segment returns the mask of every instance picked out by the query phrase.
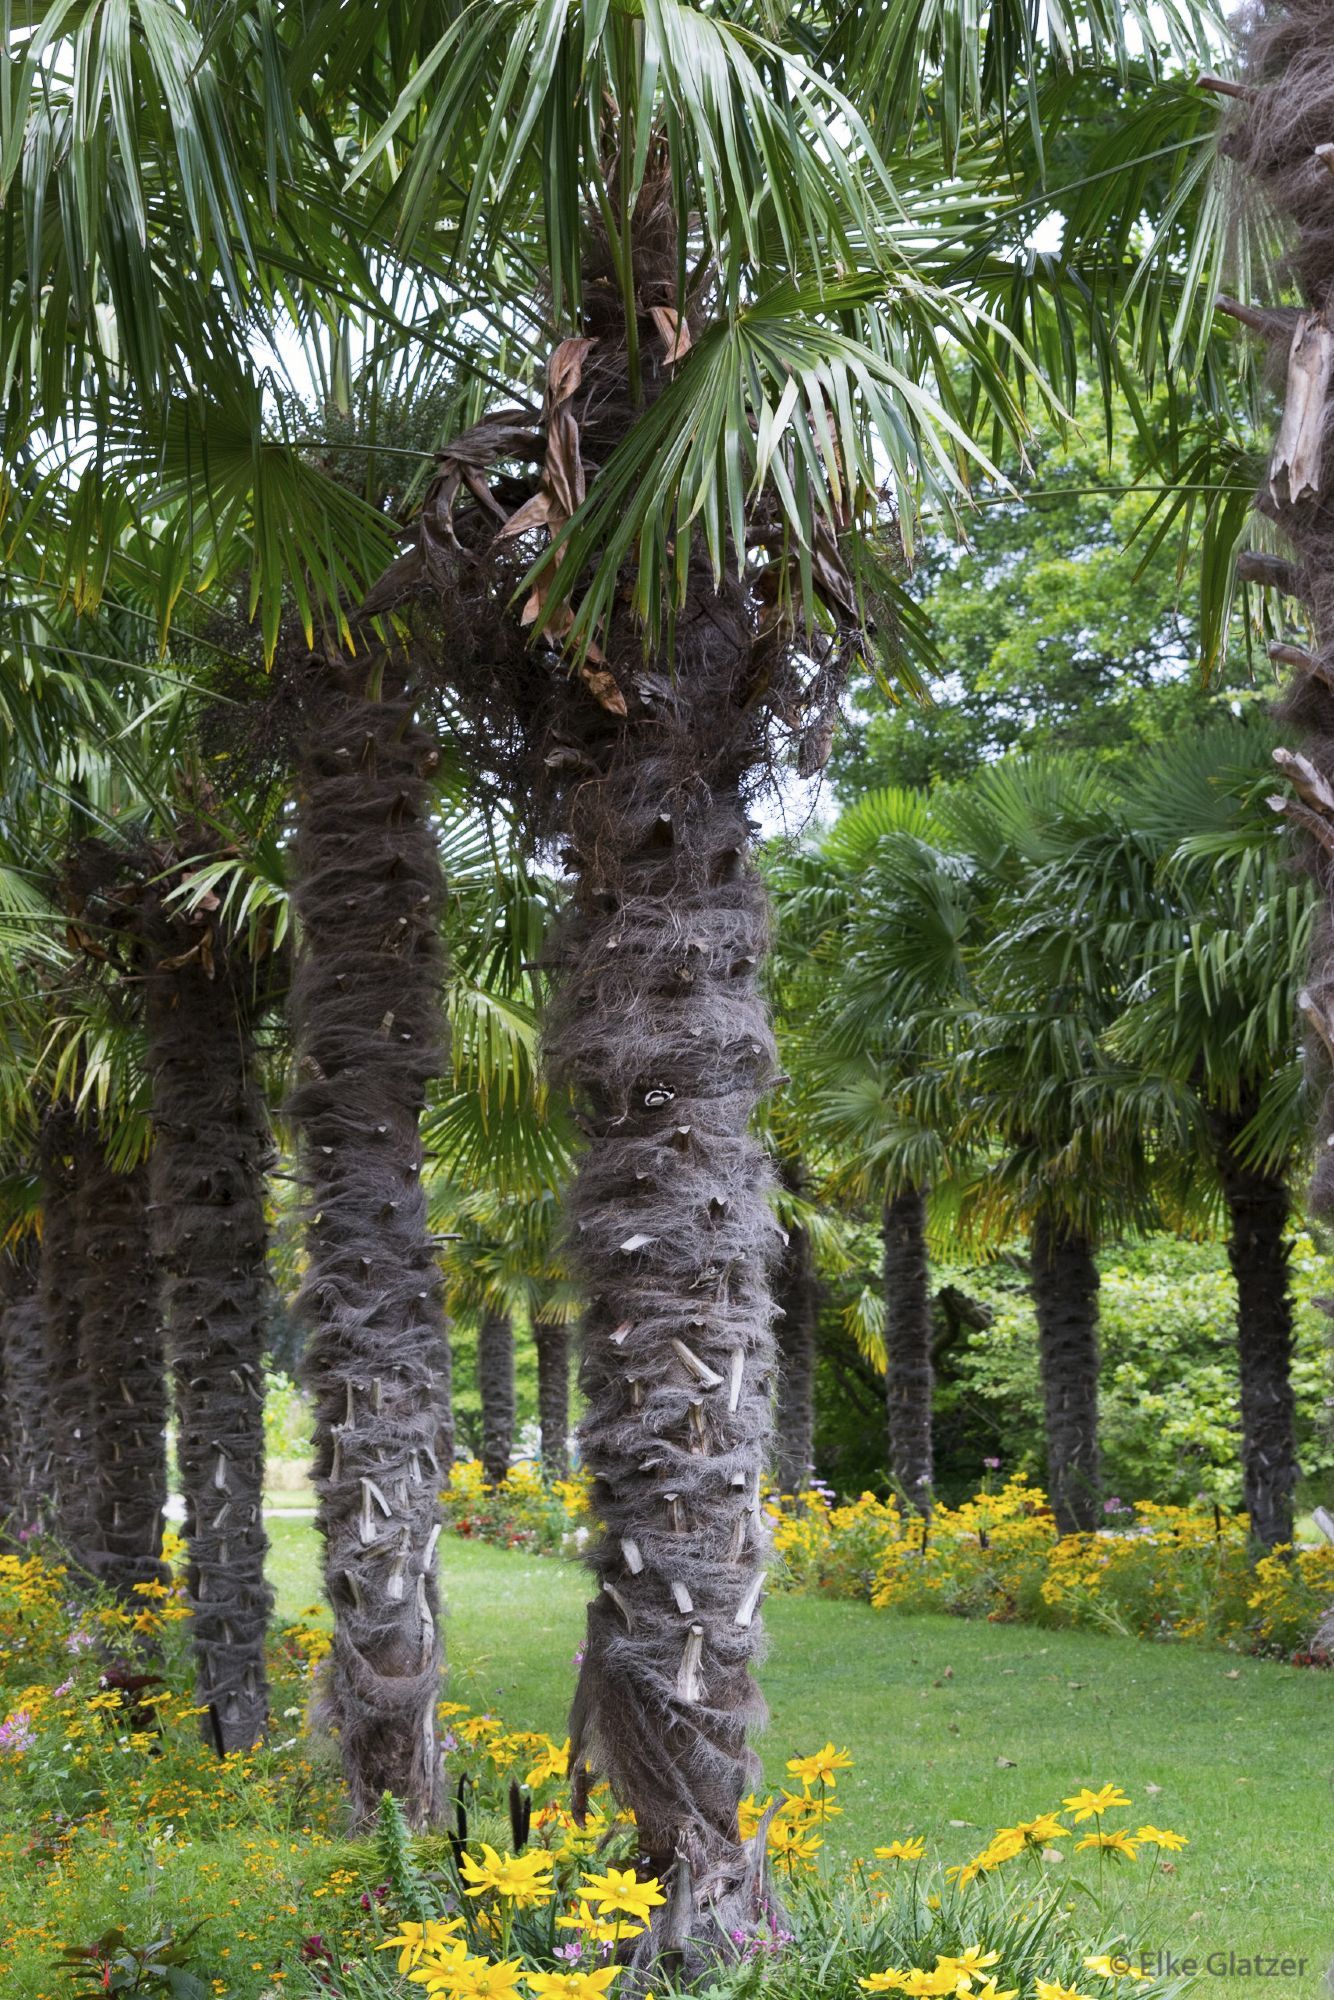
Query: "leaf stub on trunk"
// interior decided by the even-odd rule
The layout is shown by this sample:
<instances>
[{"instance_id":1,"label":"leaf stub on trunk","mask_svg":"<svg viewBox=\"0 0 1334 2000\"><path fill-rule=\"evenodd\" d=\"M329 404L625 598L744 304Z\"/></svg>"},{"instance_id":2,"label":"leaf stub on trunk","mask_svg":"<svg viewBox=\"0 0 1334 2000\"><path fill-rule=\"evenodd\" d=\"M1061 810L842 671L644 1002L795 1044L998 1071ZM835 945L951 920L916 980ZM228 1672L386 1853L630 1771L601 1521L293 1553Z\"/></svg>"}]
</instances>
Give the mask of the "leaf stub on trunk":
<instances>
[{"instance_id":1,"label":"leaf stub on trunk","mask_svg":"<svg viewBox=\"0 0 1334 2000\"><path fill-rule=\"evenodd\" d=\"M562 738L581 737L586 758L566 797L562 825L578 874L551 952L559 974L545 1029L551 1070L575 1091L588 1141L570 1193L571 1262L586 1296L581 1379L589 1407L580 1434L601 1534L588 1559L599 1582L571 1724L573 1769L585 1760L635 1812L644 1856L675 1890L636 1950L645 1961L667 1948L694 1957L759 1916L760 1876L738 1837L737 1810L758 1769L746 1735L765 1713L749 1669L759 1649L758 1593L768 1540L761 1506L774 1356L767 1268L776 1247L767 1158L747 1127L756 1102L778 1072L756 972L768 938L763 888L751 863L742 776L754 758L758 722L741 700L751 643L738 593L718 595L700 570L679 631L675 667L648 709L619 727L576 690L560 723Z\"/></svg>"},{"instance_id":2,"label":"leaf stub on trunk","mask_svg":"<svg viewBox=\"0 0 1334 2000\"><path fill-rule=\"evenodd\" d=\"M442 1372L446 1365L440 1277L428 1231L418 1125L426 1090L443 1061L442 881L427 778L437 759L435 743L415 720L412 692L389 660L358 669L336 662L309 695L299 757L298 906L304 937L292 995L299 1053L291 1110L300 1128L309 1264L298 1307L310 1330L305 1372L315 1397L315 1476L327 1589L335 1612L334 1641L323 1687L322 1718L337 1730L354 1817L368 1821L388 1790L417 1824L433 1818L442 1802L442 1770L434 1720L442 1662L435 1552L440 1517Z\"/></svg>"}]
</instances>

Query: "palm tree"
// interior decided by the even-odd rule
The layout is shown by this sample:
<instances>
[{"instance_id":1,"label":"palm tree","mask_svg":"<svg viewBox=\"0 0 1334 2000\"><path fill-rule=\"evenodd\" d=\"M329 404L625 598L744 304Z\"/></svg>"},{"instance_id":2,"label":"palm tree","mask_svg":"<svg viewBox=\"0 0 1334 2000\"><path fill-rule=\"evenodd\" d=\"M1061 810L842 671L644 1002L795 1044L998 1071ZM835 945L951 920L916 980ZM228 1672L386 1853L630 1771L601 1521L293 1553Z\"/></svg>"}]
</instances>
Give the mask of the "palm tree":
<instances>
[{"instance_id":1,"label":"palm tree","mask_svg":"<svg viewBox=\"0 0 1334 2000\"><path fill-rule=\"evenodd\" d=\"M838 16L648 0L642 10L527 0L462 9L432 46L419 13L312 2L274 21L243 5L210 37L182 18L168 35L33 34L11 104L30 130L3 133L7 203L68 224L26 239L5 310L21 332L62 329L20 414L75 460L88 419L134 446L99 459L77 519L40 518L61 579L96 576L100 509L167 524L153 549L159 618L189 577L247 581L270 655L289 601L306 677L300 761L303 958L295 990L304 1070L295 1101L316 1213L310 1281L330 1583L339 1614L330 1694L358 1807L391 1782L427 1813L438 1784L428 1718L436 1656L429 1506L413 1468L440 1336L417 1188L417 1101L433 1064L437 898L417 697L427 660L441 660L484 753L522 744L516 788L569 844L574 882L548 1042L591 1130L576 1194L580 1277L592 1299L585 1377L605 1528L575 1736L637 1812L646 1850L678 1889L642 1951L727 1929L750 1905L734 1810L751 1771L744 1745L761 1568L756 1501L769 1371L763 1166L745 1124L773 1063L755 980L765 921L748 859L748 794L776 745L797 737L805 769L823 756L853 630L894 592L876 548L886 471L907 545L920 496L950 508L976 450L954 370L968 373L983 428L1022 429L1012 381L1034 376L1012 333L1053 301L1038 342L1073 353L1067 284L1020 252L1032 204L999 219L1009 155L984 125L1014 89L1029 115L1049 64L1027 12L1002 10L981 43L911 4ZM503 399L444 454L409 547L364 597L393 544L384 518L272 421L246 336L276 297L309 324L350 302L391 341L423 335L459 367L464 423L498 390ZM1050 45L1082 67L1125 56L1124 14L1140 26L1151 76L1161 11L1059 2ZM407 657L371 621L413 601L434 632ZM401 978L371 977L387 883ZM898 151L892 174L841 82L869 77L870 121ZM639 1487L642 1427L671 1441L658 1485ZM133 106L143 144L112 150L64 136L124 127ZM395 108L343 187L343 159L384 103ZM396 175L397 246L382 253L384 192ZM524 573L530 647L508 600ZM665 1143L674 1192L651 1212ZM1189 46L1191 10L1172 8L1167 31Z\"/></svg>"},{"instance_id":2,"label":"palm tree","mask_svg":"<svg viewBox=\"0 0 1334 2000\"><path fill-rule=\"evenodd\" d=\"M962 267L914 271L887 312L884 275L913 265L904 231L880 200L889 177L859 113L832 79L858 76L854 49L810 61L793 12L771 11L767 34L740 17L657 1L640 13L573 14L558 4L471 10L448 28L369 154L412 138L401 187L405 228L422 228L441 177L471 190L460 224L477 293L511 314L514 292L497 294L525 226L553 290L543 408L498 407L449 446L422 515L416 560L454 595L449 631L475 630L485 699L495 700L496 604L521 582L546 664L503 659L514 690L503 740L526 731L541 829L564 840L572 897L550 951L549 1065L576 1096L587 1145L572 1191L573 1267L591 1302L584 1333L585 1449L603 1534L590 1556L598 1583L572 1724L575 1763L605 1774L636 1813L644 1851L675 1893L640 1950L682 1949L751 1920L753 1887L736 1835L736 1804L751 1775L744 1734L758 1704L747 1672L763 1578L757 1509L772 1350L766 1324L764 1167L746 1126L775 1065L755 975L764 947L763 902L749 862L747 798L779 734L799 737L799 766L816 769L827 747L842 664L860 613L849 530L873 522L877 437L908 521L919 476L943 501L951 484L937 441L967 453L934 331L945 323L1002 427L1015 417L991 335L965 312ZM940 45L899 20L913 54L929 64ZM929 205L941 229L940 160L932 154ZM506 559L525 536L529 567ZM491 255L506 230L505 271Z\"/></svg>"},{"instance_id":3,"label":"palm tree","mask_svg":"<svg viewBox=\"0 0 1334 2000\"><path fill-rule=\"evenodd\" d=\"M1256 795L1275 736L1264 724L1218 726L1197 739L1167 747L1125 792L1121 838L1152 842L1159 857L1158 897L1119 926L1121 949L1140 972L1110 1038L1112 1048L1141 1069L1168 1147L1183 1161L1197 1161L1210 1191L1221 1195L1236 1289L1243 1499L1255 1542L1263 1549L1291 1542L1297 1469L1291 1372L1295 1315L1288 1272L1292 1174L1309 1147L1309 1087L1296 1048L1296 1017L1314 1011L1303 977L1311 950L1316 905L1308 887L1289 878L1276 829L1266 823Z\"/></svg>"},{"instance_id":4,"label":"palm tree","mask_svg":"<svg viewBox=\"0 0 1334 2000\"><path fill-rule=\"evenodd\" d=\"M903 1088L919 1076L929 1048L928 1023L971 989L965 954L977 924L980 884L966 857L950 852L946 828L924 795L879 789L850 807L813 852L803 853L777 875L781 965L793 968L782 983L783 1004L790 1023L781 1045L794 1076L799 1119L828 1160L823 1183L836 1198L875 1202L880 1216L889 1466L895 1487L923 1513L930 1513L934 1473L932 1424L932 1307L927 1246L927 1190L952 1172L949 1121L939 1113L930 1125L912 1116Z\"/></svg>"}]
</instances>

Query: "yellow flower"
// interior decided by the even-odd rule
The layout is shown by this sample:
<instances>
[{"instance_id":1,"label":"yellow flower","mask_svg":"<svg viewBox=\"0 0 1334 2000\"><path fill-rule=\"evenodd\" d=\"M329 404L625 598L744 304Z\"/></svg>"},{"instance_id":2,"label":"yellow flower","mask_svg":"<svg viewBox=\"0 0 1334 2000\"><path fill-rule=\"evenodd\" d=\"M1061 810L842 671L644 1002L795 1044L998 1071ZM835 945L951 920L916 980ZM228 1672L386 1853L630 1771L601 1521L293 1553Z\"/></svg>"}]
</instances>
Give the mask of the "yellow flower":
<instances>
[{"instance_id":1,"label":"yellow flower","mask_svg":"<svg viewBox=\"0 0 1334 2000\"><path fill-rule=\"evenodd\" d=\"M788 1759L786 1767L808 1789L817 1783L832 1788L836 1785L836 1772L853 1767L853 1761L845 1750L836 1750L831 1740L820 1750L807 1757Z\"/></svg>"},{"instance_id":2,"label":"yellow flower","mask_svg":"<svg viewBox=\"0 0 1334 2000\"><path fill-rule=\"evenodd\" d=\"M1181 1851L1188 1843L1186 1838L1171 1831L1157 1828L1151 1825L1143 1825L1138 1829L1135 1837L1138 1841L1155 1845L1167 1851Z\"/></svg>"},{"instance_id":3,"label":"yellow flower","mask_svg":"<svg viewBox=\"0 0 1334 2000\"><path fill-rule=\"evenodd\" d=\"M1093 1849L1107 1852L1133 1860L1136 1856L1138 1843L1126 1828L1107 1832L1090 1833L1076 1843L1076 1852Z\"/></svg>"},{"instance_id":4,"label":"yellow flower","mask_svg":"<svg viewBox=\"0 0 1334 2000\"><path fill-rule=\"evenodd\" d=\"M1069 1831L1053 1811L1039 1815L1029 1822L1017 1822L1015 1830L1022 1835L1027 1843L1034 1846L1042 1846L1062 1837L1068 1837Z\"/></svg>"},{"instance_id":5,"label":"yellow flower","mask_svg":"<svg viewBox=\"0 0 1334 2000\"><path fill-rule=\"evenodd\" d=\"M1035 1989L1037 2000L1087 2000L1087 1996L1080 1995L1075 1988L1065 1986L1058 1981L1049 1981L1038 1978L1035 1982Z\"/></svg>"},{"instance_id":6,"label":"yellow flower","mask_svg":"<svg viewBox=\"0 0 1334 2000\"><path fill-rule=\"evenodd\" d=\"M1018 1989L998 1990L996 1978L992 1975L981 1987L977 1988L973 1996L973 2000L1017 2000Z\"/></svg>"},{"instance_id":7,"label":"yellow flower","mask_svg":"<svg viewBox=\"0 0 1334 2000\"><path fill-rule=\"evenodd\" d=\"M539 2000L603 2000L619 1975L620 1967L609 1966L594 1970L563 1973L527 1973L529 1991Z\"/></svg>"},{"instance_id":8,"label":"yellow flower","mask_svg":"<svg viewBox=\"0 0 1334 2000\"><path fill-rule=\"evenodd\" d=\"M400 1973L406 1973L429 1952L433 1952L442 1946L462 1928L463 1918L454 1918L446 1921L402 1922L398 1935L388 1939L375 1948L380 1951L399 1948L400 1952L397 1968Z\"/></svg>"},{"instance_id":9,"label":"yellow flower","mask_svg":"<svg viewBox=\"0 0 1334 2000\"><path fill-rule=\"evenodd\" d=\"M558 1746L550 1739L526 1778L530 1788L536 1788L550 1778L563 1779L568 1776L570 1741L568 1735L562 1745Z\"/></svg>"},{"instance_id":10,"label":"yellow flower","mask_svg":"<svg viewBox=\"0 0 1334 2000\"><path fill-rule=\"evenodd\" d=\"M520 2000L519 1982L525 1976L521 1961L490 1961L485 1958L465 1958L456 1969L452 1967L435 1976L444 1981L440 1986L432 1984L430 1975L423 1979L421 1970L410 1976L424 1984L429 1992L442 1992L458 1996L458 2000Z\"/></svg>"},{"instance_id":11,"label":"yellow flower","mask_svg":"<svg viewBox=\"0 0 1334 2000\"><path fill-rule=\"evenodd\" d=\"M1000 1954L994 1950L987 1952L977 1945L965 1947L963 1954L937 1956L937 1970L946 1965L952 1967L958 1976L968 1977L985 1970L999 1962Z\"/></svg>"},{"instance_id":12,"label":"yellow flower","mask_svg":"<svg viewBox=\"0 0 1334 2000\"><path fill-rule=\"evenodd\" d=\"M629 1922L622 1918L616 1920L598 1917L585 1908L574 1914L557 1917L556 1927L578 1931L592 1941L600 1943L615 1943L630 1940L643 1934L646 1925Z\"/></svg>"},{"instance_id":13,"label":"yellow flower","mask_svg":"<svg viewBox=\"0 0 1334 2000\"><path fill-rule=\"evenodd\" d=\"M959 1989L960 1981L947 1962L939 1962L933 1971L928 1972L918 1968L912 1968L901 1976L899 1990L909 1996L933 1996L954 1995ZM964 1991L968 1990L965 1980Z\"/></svg>"},{"instance_id":14,"label":"yellow flower","mask_svg":"<svg viewBox=\"0 0 1334 2000\"><path fill-rule=\"evenodd\" d=\"M639 1880L633 1868L620 1870L610 1866L604 1876L588 1875L575 1892L580 1900L596 1903L598 1914L605 1917L614 1913L623 1913L647 1923L653 1908L665 1904L666 1898L656 1877Z\"/></svg>"},{"instance_id":15,"label":"yellow flower","mask_svg":"<svg viewBox=\"0 0 1334 2000\"><path fill-rule=\"evenodd\" d=\"M767 1842L769 1851L791 1863L796 1861L809 1862L823 1845L821 1836L805 1833L790 1821L779 1816L770 1823Z\"/></svg>"},{"instance_id":16,"label":"yellow flower","mask_svg":"<svg viewBox=\"0 0 1334 2000\"><path fill-rule=\"evenodd\" d=\"M482 1858L480 1862L465 1852L460 1862L460 1871L467 1883L466 1894L477 1897L493 1891L523 1909L551 1901L553 1860L549 1853L539 1849L521 1856L501 1855L487 1843L482 1843Z\"/></svg>"},{"instance_id":17,"label":"yellow flower","mask_svg":"<svg viewBox=\"0 0 1334 2000\"><path fill-rule=\"evenodd\" d=\"M502 1733L503 1726L499 1719L486 1715L472 1717L458 1724L455 1732L471 1744L475 1744Z\"/></svg>"},{"instance_id":18,"label":"yellow flower","mask_svg":"<svg viewBox=\"0 0 1334 2000\"><path fill-rule=\"evenodd\" d=\"M753 1792L740 1802L738 1810L738 1824L739 1838L744 1842L754 1837L765 1814L772 1803L772 1794L762 1802L758 1802Z\"/></svg>"},{"instance_id":19,"label":"yellow flower","mask_svg":"<svg viewBox=\"0 0 1334 2000\"><path fill-rule=\"evenodd\" d=\"M91 1697L85 1704L88 1710L93 1712L118 1709L121 1704L121 1697L119 1692L115 1690L106 1690Z\"/></svg>"},{"instance_id":20,"label":"yellow flower","mask_svg":"<svg viewBox=\"0 0 1334 2000\"><path fill-rule=\"evenodd\" d=\"M1122 1956L1115 1957L1109 1954L1085 1956L1084 1966L1103 1978L1113 1978L1128 1977L1136 1981L1146 1981L1150 1976L1132 1965L1128 1959Z\"/></svg>"},{"instance_id":21,"label":"yellow flower","mask_svg":"<svg viewBox=\"0 0 1334 2000\"><path fill-rule=\"evenodd\" d=\"M920 1837L911 1837L906 1840L895 1840L884 1846L876 1846L872 1852L880 1859L917 1861L924 1857L925 1847L924 1839Z\"/></svg>"},{"instance_id":22,"label":"yellow flower","mask_svg":"<svg viewBox=\"0 0 1334 2000\"><path fill-rule=\"evenodd\" d=\"M474 1961L465 1942L440 1942L415 1968L408 1970L407 1976L410 1982L422 1985L432 1994L457 1994L466 1991L472 1965L486 1961ZM398 1967L402 1970L401 1958Z\"/></svg>"},{"instance_id":23,"label":"yellow flower","mask_svg":"<svg viewBox=\"0 0 1334 2000\"><path fill-rule=\"evenodd\" d=\"M1110 1809L1128 1806L1131 1802L1121 1789L1113 1784L1106 1784L1096 1793L1085 1787L1077 1794L1063 1801L1064 1806L1071 1811L1076 1822L1080 1822L1092 1816L1100 1816Z\"/></svg>"},{"instance_id":24,"label":"yellow flower","mask_svg":"<svg viewBox=\"0 0 1334 2000\"><path fill-rule=\"evenodd\" d=\"M785 1790L781 1814L796 1824L819 1823L827 1819L841 1815L843 1811L826 1792L794 1794Z\"/></svg>"},{"instance_id":25,"label":"yellow flower","mask_svg":"<svg viewBox=\"0 0 1334 2000\"><path fill-rule=\"evenodd\" d=\"M906 1974L901 1971L891 1969L859 1979L858 1984L868 1993L880 1993L900 1990Z\"/></svg>"}]
</instances>

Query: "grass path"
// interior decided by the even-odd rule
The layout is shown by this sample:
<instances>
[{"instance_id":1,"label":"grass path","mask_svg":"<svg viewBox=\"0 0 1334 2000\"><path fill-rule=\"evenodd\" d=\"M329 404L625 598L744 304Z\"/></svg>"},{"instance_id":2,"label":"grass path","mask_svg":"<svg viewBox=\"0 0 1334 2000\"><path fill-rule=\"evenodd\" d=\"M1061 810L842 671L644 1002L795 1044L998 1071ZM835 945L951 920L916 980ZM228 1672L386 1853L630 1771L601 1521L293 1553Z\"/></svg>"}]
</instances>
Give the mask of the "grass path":
<instances>
[{"instance_id":1,"label":"grass path","mask_svg":"<svg viewBox=\"0 0 1334 2000\"><path fill-rule=\"evenodd\" d=\"M1134 1800L1125 1821L1172 1827L1192 1841L1171 1874L1155 1876L1145 1938L1177 1955L1306 1958L1306 1973L1292 1977L1213 1973L1201 1979L1201 2000L1319 2000L1334 1952L1334 1675L1296 1671L1201 1647L1165 1647L1082 1634L878 1613L861 1604L778 1596L765 1609L771 1649L761 1674L773 1721L760 1747L769 1784L783 1781L785 1759L833 1739L857 1760L837 1791L845 1810L830 1846L864 1854L877 1842L919 1831L953 1860L981 1844L977 1834L1046 1808L1082 1785L1116 1780ZM449 1618L452 1693L516 1725L563 1734L587 1587L577 1568L446 1537L441 1552ZM274 1521L272 1571L284 1616L314 1602L318 1594L313 1531L306 1522Z\"/></svg>"}]
</instances>

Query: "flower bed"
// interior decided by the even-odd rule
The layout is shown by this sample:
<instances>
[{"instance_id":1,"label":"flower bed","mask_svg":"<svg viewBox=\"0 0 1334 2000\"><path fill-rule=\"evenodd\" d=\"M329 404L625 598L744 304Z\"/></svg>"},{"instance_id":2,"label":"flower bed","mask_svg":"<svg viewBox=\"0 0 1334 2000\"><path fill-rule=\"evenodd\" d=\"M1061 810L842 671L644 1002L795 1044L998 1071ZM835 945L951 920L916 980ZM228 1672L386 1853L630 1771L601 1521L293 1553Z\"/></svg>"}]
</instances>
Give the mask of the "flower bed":
<instances>
[{"instance_id":1,"label":"flower bed","mask_svg":"<svg viewBox=\"0 0 1334 2000\"><path fill-rule=\"evenodd\" d=\"M1107 1631L1125 1636L1213 1641L1306 1664L1329 1664L1310 1650L1312 1632L1334 1598L1334 1546L1274 1552L1252 1565L1247 1546L1247 1516L1213 1508L1108 1502L1108 1527L1095 1533L1059 1536L1042 1490L1018 1476L953 1508L938 1506L930 1521L868 1493L843 1505L819 1487L796 1498L775 1495L766 1504L779 1565L770 1586L865 1599L880 1609L953 1615ZM519 1465L499 1489L486 1486L478 1463L457 1464L443 1504L455 1532L541 1552L578 1553L592 1532L586 1485L579 1477L547 1485L534 1465Z\"/></svg>"},{"instance_id":2,"label":"flower bed","mask_svg":"<svg viewBox=\"0 0 1334 2000\"><path fill-rule=\"evenodd\" d=\"M1132 1805L1117 1785L1083 1789L1027 1821L997 1829L978 1854L944 1868L919 1834L888 1839L867 1858L825 1871L824 1831L839 1813L836 1784L853 1760L831 1744L788 1763L792 1785L741 1807L741 1833L768 1844L771 1887L750 1925L715 1954L704 1981L710 2000L763 1993L777 2000L887 1993L980 2000L1106 2000L1129 1983L1144 2000L1167 2000L1184 1982L1154 1976L1155 1952L1142 1941L1152 1913L1154 1875L1188 1844L1177 1832L1147 1824L1109 1825ZM568 1746L505 1729L495 1717L450 1715L456 1746L465 1743L467 1816L454 1843L411 1839L392 1808L383 1815L373 1855L382 1883L360 1903L367 1914L317 1943L304 1968L310 1992L359 2000L406 2000L416 1990L454 2000L604 2000L644 1989L620 1964L666 1899L663 1884L635 1867L633 1822L597 1801L581 1828L562 1804ZM679 1991L668 1970L659 1967L651 1981L659 1997ZM509 1814L512 1852L485 1836ZM507 1790L526 1768L529 1790Z\"/></svg>"},{"instance_id":3,"label":"flower bed","mask_svg":"<svg viewBox=\"0 0 1334 2000\"><path fill-rule=\"evenodd\" d=\"M610 2000L640 1992L617 1961L662 1903L662 1887L636 1869L634 1821L598 1786L582 1824L569 1811L569 1745L446 1700L439 1712L456 1824L413 1840L391 1804L372 1838L347 1841L334 1754L304 1731L305 1708L329 1640L317 1610L275 1631L270 1657L275 1730L263 1749L219 1758L198 1733L182 1586L145 1585L129 1609L102 1595L77 1596L61 1564L35 1550L0 1559L0 1825L0 1991L45 2000L91 1991L173 1995L173 2000L402 1999L422 1991L454 2000ZM891 1824L871 1855L829 1863L848 1755L830 1743L788 1761L784 1787L741 1803L739 1833L767 1845L772 1889L753 1926L732 1936L705 1982L715 2000L764 1994L775 2000L860 2000L861 1993L955 1994L976 2000L1108 2000L1127 1978L1149 2000L1166 2000L1181 1983L1133 1976L1152 1932L1154 1880L1185 1843L1177 1833L1139 1823L1116 1786L1076 1793L958 1857L957 1835ZM658 2000L677 1990L655 1974ZM523 1505L547 1509L521 1484Z\"/></svg>"}]
</instances>

